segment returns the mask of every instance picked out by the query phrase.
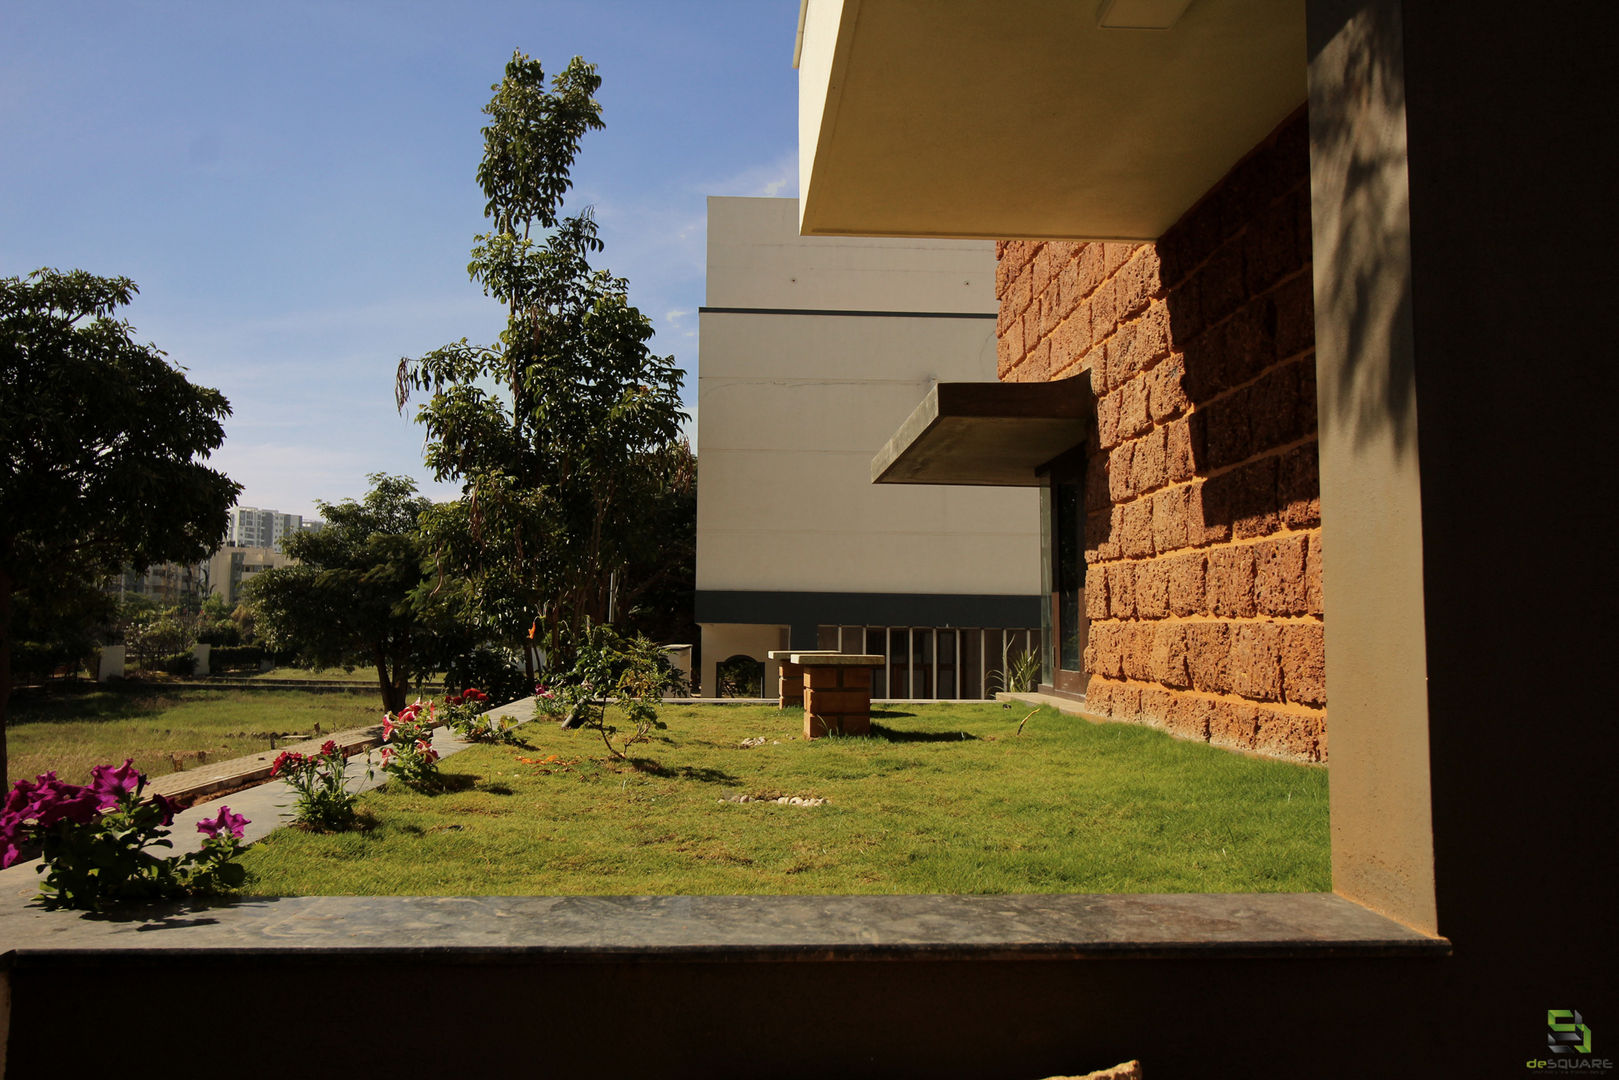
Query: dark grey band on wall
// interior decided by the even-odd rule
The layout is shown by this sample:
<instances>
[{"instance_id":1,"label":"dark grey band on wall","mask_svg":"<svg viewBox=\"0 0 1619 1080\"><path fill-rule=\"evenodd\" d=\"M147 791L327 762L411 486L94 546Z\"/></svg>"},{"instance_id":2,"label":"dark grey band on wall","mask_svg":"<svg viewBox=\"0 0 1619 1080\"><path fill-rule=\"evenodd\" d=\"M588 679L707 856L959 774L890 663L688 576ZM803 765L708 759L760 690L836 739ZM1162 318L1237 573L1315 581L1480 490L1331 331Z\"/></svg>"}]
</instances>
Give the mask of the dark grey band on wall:
<instances>
[{"instance_id":1,"label":"dark grey band on wall","mask_svg":"<svg viewBox=\"0 0 1619 1080\"><path fill-rule=\"evenodd\" d=\"M785 625L791 627L790 648L814 648L817 625L1032 628L1040 625L1040 597L1032 595L968 595L700 590L694 595L697 623L740 623Z\"/></svg>"}]
</instances>

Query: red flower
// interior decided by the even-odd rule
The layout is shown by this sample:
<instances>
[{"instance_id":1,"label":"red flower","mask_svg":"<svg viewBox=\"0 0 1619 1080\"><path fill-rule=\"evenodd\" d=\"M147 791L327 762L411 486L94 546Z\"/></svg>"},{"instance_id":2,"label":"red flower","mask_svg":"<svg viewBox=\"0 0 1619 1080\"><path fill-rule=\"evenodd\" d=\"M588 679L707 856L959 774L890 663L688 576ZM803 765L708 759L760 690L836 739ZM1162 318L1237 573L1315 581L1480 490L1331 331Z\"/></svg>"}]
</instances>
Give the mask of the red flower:
<instances>
[{"instance_id":1,"label":"red flower","mask_svg":"<svg viewBox=\"0 0 1619 1080\"><path fill-rule=\"evenodd\" d=\"M331 756L337 754L337 748L334 740L328 740L321 745L320 752L320 756Z\"/></svg>"}]
</instances>

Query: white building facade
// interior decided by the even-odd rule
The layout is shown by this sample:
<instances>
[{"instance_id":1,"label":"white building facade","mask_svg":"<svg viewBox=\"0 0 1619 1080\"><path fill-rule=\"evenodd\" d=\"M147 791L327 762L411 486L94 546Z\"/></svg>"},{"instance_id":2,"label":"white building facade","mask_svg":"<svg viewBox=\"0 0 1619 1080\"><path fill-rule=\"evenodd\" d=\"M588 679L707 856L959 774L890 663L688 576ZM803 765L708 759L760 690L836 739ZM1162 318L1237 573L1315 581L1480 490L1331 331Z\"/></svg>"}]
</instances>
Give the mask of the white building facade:
<instances>
[{"instance_id":1,"label":"white building facade","mask_svg":"<svg viewBox=\"0 0 1619 1080\"><path fill-rule=\"evenodd\" d=\"M796 199L709 198L707 296L700 314L696 619L702 627L702 693L714 694L719 662L782 648L826 648L882 654L888 660L873 689L878 697L979 698L997 689L1008 657L1038 648L1041 586L1037 491L984 487L890 487L871 484L871 460L932 384L996 379L995 250L990 242L799 237ZM776 665L767 663L762 688L773 695Z\"/></svg>"}]
</instances>

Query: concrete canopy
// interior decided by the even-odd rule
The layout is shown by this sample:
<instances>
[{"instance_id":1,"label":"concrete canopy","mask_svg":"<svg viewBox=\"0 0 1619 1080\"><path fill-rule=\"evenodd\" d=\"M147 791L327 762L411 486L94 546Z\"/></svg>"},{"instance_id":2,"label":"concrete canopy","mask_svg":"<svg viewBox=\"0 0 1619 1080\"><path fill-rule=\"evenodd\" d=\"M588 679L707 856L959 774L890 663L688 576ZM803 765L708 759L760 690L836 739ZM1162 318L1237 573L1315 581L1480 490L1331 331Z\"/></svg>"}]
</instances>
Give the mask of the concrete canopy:
<instances>
[{"instance_id":1,"label":"concrete canopy","mask_svg":"<svg viewBox=\"0 0 1619 1080\"><path fill-rule=\"evenodd\" d=\"M1050 383L940 383L935 385L871 463L872 482L891 483L1033 487L1041 484L1037 469L1084 440L1094 408L1088 375Z\"/></svg>"},{"instance_id":2,"label":"concrete canopy","mask_svg":"<svg viewBox=\"0 0 1619 1080\"><path fill-rule=\"evenodd\" d=\"M1194 0L1188 4L1135 0L801 0L802 39L798 54L801 227L803 235L866 235L1111 240L1156 239L1249 150L1305 101L1307 62L1303 0ZM1122 10L1173 23L1164 30L1112 28Z\"/></svg>"}]
</instances>

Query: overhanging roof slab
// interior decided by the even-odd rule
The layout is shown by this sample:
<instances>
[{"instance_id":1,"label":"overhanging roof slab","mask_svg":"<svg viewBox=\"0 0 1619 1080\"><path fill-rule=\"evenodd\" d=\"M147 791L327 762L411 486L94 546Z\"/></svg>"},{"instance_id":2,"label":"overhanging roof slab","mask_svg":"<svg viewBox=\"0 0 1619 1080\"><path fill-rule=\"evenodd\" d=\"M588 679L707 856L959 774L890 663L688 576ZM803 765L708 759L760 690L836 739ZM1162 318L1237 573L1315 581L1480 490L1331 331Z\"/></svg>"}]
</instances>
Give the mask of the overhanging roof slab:
<instances>
[{"instance_id":1,"label":"overhanging roof slab","mask_svg":"<svg viewBox=\"0 0 1619 1080\"><path fill-rule=\"evenodd\" d=\"M1085 439L1095 412L1088 375L1047 383L937 383L871 463L872 483L891 483L1031 487L1041 484L1037 469Z\"/></svg>"},{"instance_id":2,"label":"overhanging roof slab","mask_svg":"<svg viewBox=\"0 0 1619 1080\"><path fill-rule=\"evenodd\" d=\"M1307 53L1304 0L1192 0L1166 30L1105 28L1109 6L1096 0L804 0L803 34L798 56L801 226L802 234L1137 240L1155 240L1305 99ZM1178 13L1182 4L1145 4Z\"/></svg>"}]
</instances>

